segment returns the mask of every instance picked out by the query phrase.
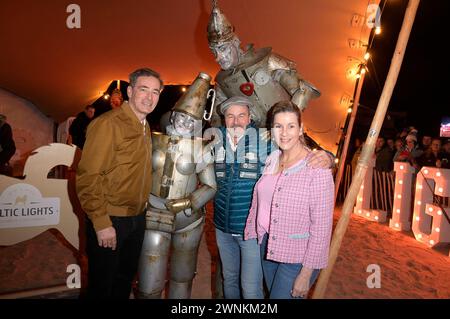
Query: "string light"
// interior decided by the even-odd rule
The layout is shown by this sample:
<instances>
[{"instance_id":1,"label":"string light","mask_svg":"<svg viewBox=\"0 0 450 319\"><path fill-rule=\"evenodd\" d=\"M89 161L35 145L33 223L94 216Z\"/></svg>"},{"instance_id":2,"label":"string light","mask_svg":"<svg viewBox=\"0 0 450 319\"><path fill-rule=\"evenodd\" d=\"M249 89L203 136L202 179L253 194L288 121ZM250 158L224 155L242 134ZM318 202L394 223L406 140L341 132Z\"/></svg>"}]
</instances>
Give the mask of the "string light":
<instances>
[{"instance_id":1,"label":"string light","mask_svg":"<svg viewBox=\"0 0 450 319\"><path fill-rule=\"evenodd\" d=\"M186 87L182 87L181 90L182 92L186 92L187 88L186 90Z\"/></svg>"},{"instance_id":2,"label":"string light","mask_svg":"<svg viewBox=\"0 0 450 319\"><path fill-rule=\"evenodd\" d=\"M375 34L377 35L381 34L381 27L379 26L377 26L375 30Z\"/></svg>"},{"instance_id":3,"label":"string light","mask_svg":"<svg viewBox=\"0 0 450 319\"><path fill-rule=\"evenodd\" d=\"M352 108L348 108L347 111L348 113L352 113Z\"/></svg>"},{"instance_id":4,"label":"string light","mask_svg":"<svg viewBox=\"0 0 450 319\"><path fill-rule=\"evenodd\" d=\"M364 60L367 61L368 61L370 57L370 53L368 52L366 52L364 56Z\"/></svg>"},{"instance_id":5,"label":"string light","mask_svg":"<svg viewBox=\"0 0 450 319\"><path fill-rule=\"evenodd\" d=\"M109 99L110 95L109 97L109 94L104 94L103 97L105 100Z\"/></svg>"}]
</instances>

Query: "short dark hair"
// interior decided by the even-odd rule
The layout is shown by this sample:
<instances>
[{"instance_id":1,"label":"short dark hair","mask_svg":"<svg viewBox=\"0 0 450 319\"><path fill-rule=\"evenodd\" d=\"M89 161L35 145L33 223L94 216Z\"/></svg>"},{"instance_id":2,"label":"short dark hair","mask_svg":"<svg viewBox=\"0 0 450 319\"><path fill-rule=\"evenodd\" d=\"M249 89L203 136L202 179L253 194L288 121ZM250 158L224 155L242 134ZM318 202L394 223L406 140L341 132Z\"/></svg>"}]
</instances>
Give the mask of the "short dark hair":
<instances>
[{"instance_id":1,"label":"short dark hair","mask_svg":"<svg viewBox=\"0 0 450 319\"><path fill-rule=\"evenodd\" d=\"M158 79L160 83L160 89L162 90L164 86L163 81L160 76L160 74L153 70L148 68L141 68L134 71L130 74L129 75L129 82L131 87L135 87L138 78L143 76L150 77L154 77Z\"/></svg>"}]
</instances>

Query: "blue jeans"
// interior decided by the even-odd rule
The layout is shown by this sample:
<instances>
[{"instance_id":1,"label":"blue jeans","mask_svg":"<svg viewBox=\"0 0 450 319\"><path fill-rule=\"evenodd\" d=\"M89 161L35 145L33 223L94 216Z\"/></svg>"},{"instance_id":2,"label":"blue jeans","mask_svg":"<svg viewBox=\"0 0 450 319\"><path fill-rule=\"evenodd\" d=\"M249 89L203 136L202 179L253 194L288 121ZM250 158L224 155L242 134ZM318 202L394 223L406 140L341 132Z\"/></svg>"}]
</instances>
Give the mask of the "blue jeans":
<instances>
[{"instance_id":1,"label":"blue jeans","mask_svg":"<svg viewBox=\"0 0 450 319\"><path fill-rule=\"evenodd\" d=\"M292 298L291 292L296 278L302 268L302 264L298 263L284 263L268 260L264 257L266 256L267 242L268 235L265 233L262 243L260 247L261 251L263 273L266 285L269 291L269 299L303 299L300 297ZM319 269L315 269L312 274L310 282L311 287L319 275Z\"/></svg>"},{"instance_id":2,"label":"blue jeans","mask_svg":"<svg viewBox=\"0 0 450 319\"><path fill-rule=\"evenodd\" d=\"M240 287L242 287L242 297L245 299L264 299L263 286L263 278L260 251L259 246L256 239L253 239L244 241L241 235L238 235L225 233L216 228L216 239L219 252L222 263L222 269L224 281L224 297L227 299L241 299L241 291Z\"/></svg>"}]
</instances>

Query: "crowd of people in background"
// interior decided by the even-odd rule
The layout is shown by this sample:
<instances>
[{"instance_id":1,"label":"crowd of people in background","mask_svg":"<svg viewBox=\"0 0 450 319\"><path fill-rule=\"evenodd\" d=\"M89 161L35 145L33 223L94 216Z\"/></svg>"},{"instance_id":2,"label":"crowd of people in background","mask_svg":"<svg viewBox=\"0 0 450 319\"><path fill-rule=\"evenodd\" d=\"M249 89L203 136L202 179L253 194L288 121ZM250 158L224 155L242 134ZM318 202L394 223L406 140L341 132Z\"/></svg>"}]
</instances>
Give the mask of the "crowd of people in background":
<instances>
[{"instance_id":1,"label":"crowd of people in background","mask_svg":"<svg viewBox=\"0 0 450 319\"><path fill-rule=\"evenodd\" d=\"M375 153L375 166L376 170L384 172L392 171L394 166L394 162L408 162L418 171L425 166L429 167L450 168L450 138L445 138L435 137L425 134L420 134L417 129L413 127L409 127L404 129L394 137L380 136L376 142ZM354 151L350 158L352 162L352 167L355 166L358 157L359 157L363 144L359 138L356 138L354 144Z\"/></svg>"}]
</instances>

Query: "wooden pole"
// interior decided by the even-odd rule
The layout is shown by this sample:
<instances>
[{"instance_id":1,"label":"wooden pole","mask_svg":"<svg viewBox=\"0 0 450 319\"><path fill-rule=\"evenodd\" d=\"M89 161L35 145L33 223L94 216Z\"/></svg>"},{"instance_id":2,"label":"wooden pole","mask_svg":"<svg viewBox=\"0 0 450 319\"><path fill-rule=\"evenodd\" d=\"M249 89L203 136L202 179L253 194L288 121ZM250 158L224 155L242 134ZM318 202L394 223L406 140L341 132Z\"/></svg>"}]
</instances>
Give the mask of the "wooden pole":
<instances>
[{"instance_id":1,"label":"wooden pole","mask_svg":"<svg viewBox=\"0 0 450 319\"><path fill-rule=\"evenodd\" d=\"M337 197L343 173L345 169L345 165L349 144L351 137L352 131L354 124L358 107L359 105L360 96L364 80L365 74L366 73L362 73L358 81L358 85L354 101L353 103L351 117L347 129L344 143L340 160L338 171L335 182L335 203L337 198Z\"/></svg>"},{"instance_id":2,"label":"wooden pole","mask_svg":"<svg viewBox=\"0 0 450 319\"><path fill-rule=\"evenodd\" d=\"M362 150L350 188L343 205L341 216L335 229L331 243L328 267L322 270L320 275L314 292L312 298L316 299L324 297L328 282L339 251L342 240L345 234L355 201L365 175L370 158L373 156L376 141L383 123L384 119L398 76L411 30L420 0L410 0L408 4L394 54L391 63L389 71L367 138Z\"/></svg>"}]
</instances>

